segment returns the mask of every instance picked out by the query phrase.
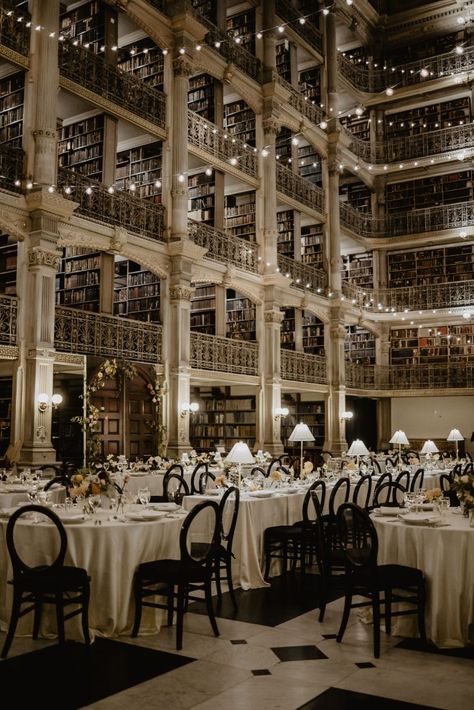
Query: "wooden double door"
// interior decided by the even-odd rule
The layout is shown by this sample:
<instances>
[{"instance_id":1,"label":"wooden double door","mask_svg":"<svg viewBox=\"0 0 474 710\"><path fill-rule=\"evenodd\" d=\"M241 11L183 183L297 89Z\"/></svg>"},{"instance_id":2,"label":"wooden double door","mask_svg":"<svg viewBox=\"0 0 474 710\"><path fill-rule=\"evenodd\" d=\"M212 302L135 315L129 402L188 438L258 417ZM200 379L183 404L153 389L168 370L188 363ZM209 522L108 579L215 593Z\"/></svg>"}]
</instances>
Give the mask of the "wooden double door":
<instances>
[{"instance_id":1,"label":"wooden double door","mask_svg":"<svg viewBox=\"0 0 474 710\"><path fill-rule=\"evenodd\" d=\"M101 409L100 416L101 428L100 435L102 451L102 456L123 454L132 459L155 455L153 431L150 426L153 420L154 411L152 402L146 386L149 382L143 374L139 373L133 379L125 380L119 391L117 379L108 379L104 387L96 392L94 396L94 404Z\"/></svg>"}]
</instances>

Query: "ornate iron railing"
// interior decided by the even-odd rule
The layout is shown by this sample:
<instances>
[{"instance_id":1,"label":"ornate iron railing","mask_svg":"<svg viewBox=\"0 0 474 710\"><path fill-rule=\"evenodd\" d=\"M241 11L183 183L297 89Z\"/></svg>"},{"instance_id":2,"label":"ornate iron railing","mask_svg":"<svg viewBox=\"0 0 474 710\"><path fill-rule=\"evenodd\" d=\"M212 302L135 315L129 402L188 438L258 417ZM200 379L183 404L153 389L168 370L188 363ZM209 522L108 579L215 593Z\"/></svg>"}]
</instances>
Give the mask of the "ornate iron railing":
<instances>
[{"instance_id":1,"label":"ornate iron railing","mask_svg":"<svg viewBox=\"0 0 474 710\"><path fill-rule=\"evenodd\" d=\"M100 183L71 170L60 168L58 172L58 188L63 190L63 196L80 204L76 212L94 221L110 225L115 225L123 227L129 231L159 241L164 241L164 207L124 192L116 192L110 193L107 187Z\"/></svg>"},{"instance_id":2,"label":"ornate iron railing","mask_svg":"<svg viewBox=\"0 0 474 710\"><path fill-rule=\"evenodd\" d=\"M474 280L426 284L422 286L410 286L394 288L372 289L362 289L343 280L342 287L342 292L345 298L350 300L352 304L373 312L391 311L400 312L406 309L410 311L447 308L460 308L474 305Z\"/></svg>"},{"instance_id":3,"label":"ornate iron railing","mask_svg":"<svg viewBox=\"0 0 474 710\"><path fill-rule=\"evenodd\" d=\"M160 363L162 359L162 329L161 325L127 319L105 314L94 313L72 308L57 306L55 313L55 348L59 351L110 357L147 363Z\"/></svg>"},{"instance_id":4,"label":"ornate iron railing","mask_svg":"<svg viewBox=\"0 0 474 710\"><path fill-rule=\"evenodd\" d=\"M195 112L188 110L188 139L189 143L201 149L207 153L234 166L243 172L253 177L257 177L257 172L258 166L257 159L257 155L251 148L244 146L243 142L220 129L214 124L208 121Z\"/></svg>"},{"instance_id":5,"label":"ornate iron railing","mask_svg":"<svg viewBox=\"0 0 474 710\"><path fill-rule=\"evenodd\" d=\"M0 343L11 345L16 345L17 329L17 298L5 295L0 295Z\"/></svg>"},{"instance_id":6,"label":"ornate iron railing","mask_svg":"<svg viewBox=\"0 0 474 710\"><path fill-rule=\"evenodd\" d=\"M447 205L443 205L390 214L386 220L386 228L388 236L394 236L468 227L474 225L474 201L468 201Z\"/></svg>"},{"instance_id":7,"label":"ornate iron railing","mask_svg":"<svg viewBox=\"0 0 474 710\"><path fill-rule=\"evenodd\" d=\"M318 212L324 215L324 191L320 188L309 181L293 172L281 164L277 160L276 165L276 184L277 190Z\"/></svg>"},{"instance_id":8,"label":"ornate iron railing","mask_svg":"<svg viewBox=\"0 0 474 710\"><path fill-rule=\"evenodd\" d=\"M361 236L373 237L380 236L385 236L385 226L384 221L376 218L370 213L366 213L359 211L346 202L340 201L340 217L341 225L353 232Z\"/></svg>"},{"instance_id":9,"label":"ornate iron railing","mask_svg":"<svg viewBox=\"0 0 474 710\"><path fill-rule=\"evenodd\" d=\"M23 191L21 185L15 185L16 180L21 180L21 176L24 175L24 160L25 156L23 150L16 148L11 148L7 146L0 146L0 188L10 191L17 192Z\"/></svg>"},{"instance_id":10,"label":"ornate iron railing","mask_svg":"<svg viewBox=\"0 0 474 710\"><path fill-rule=\"evenodd\" d=\"M386 153L385 144L380 142L372 143L369 141L365 141L352 134L346 127L341 124L339 124L340 129L342 134L346 139L347 146L352 153L366 162L371 163L382 163L386 162Z\"/></svg>"},{"instance_id":11,"label":"ornate iron railing","mask_svg":"<svg viewBox=\"0 0 474 710\"><path fill-rule=\"evenodd\" d=\"M327 382L327 375L326 358L319 356L283 349L281 349L281 377L285 380L326 384Z\"/></svg>"},{"instance_id":12,"label":"ornate iron railing","mask_svg":"<svg viewBox=\"0 0 474 710\"><path fill-rule=\"evenodd\" d=\"M281 273L289 278L293 287L318 293L322 292L326 289L328 282L327 275L325 271L317 269L311 266L295 260L282 254L278 254L278 267Z\"/></svg>"},{"instance_id":13,"label":"ornate iron railing","mask_svg":"<svg viewBox=\"0 0 474 710\"><path fill-rule=\"evenodd\" d=\"M257 82L261 80L261 61L239 44L237 44L231 36L221 31L206 18L201 15L199 17L209 29L204 39L205 43L214 49L230 63L232 63Z\"/></svg>"},{"instance_id":14,"label":"ornate iron railing","mask_svg":"<svg viewBox=\"0 0 474 710\"><path fill-rule=\"evenodd\" d=\"M229 234L221 230L193 220L188 220L189 235L192 241L198 245L208 250L205 256L208 258L221 263L232 264L246 271L257 272L258 266L258 250L256 245Z\"/></svg>"},{"instance_id":15,"label":"ornate iron railing","mask_svg":"<svg viewBox=\"0 0 474 710\"><path fill-rule=\"evenodd\" d=\"M309 119L313 124L317 126L320 124L324 117L323 111L317 106L312 103L302 94L288 82L279 75L276 80L289 92L289 104L299 112Z\"/></svg>"},{"instance_id":16,"label":"ornate iron railing","mask_svg":"<svg viewBox=\"0 0 474 710\"><path fill-rule=\"evenodd\" d=\"M0 7L0 44L5 46L23 55L28 56L29 52L30 36L30 29L26 26L27 22L31 20L31 17L27 11L21 12L22 22L17 21L18 13L14 5L4 0L1 0Z\"/></svg>"},{"instance_id":17,"label":"ornate iron railing","mask_svg":"<svg viewBox=\"0 0 474 710\"><path fill-rule=\"evenodd\" d=\"M346 363L346 386L354 388L368 390L408 390L474 388L474 363L463 363L457 362L438 365L425 364L413 366L398 365L385 367L373 365L358 365L351 363Z\"/></svg>"},{"instance_id":18,"label":"ornate iron railing","mask_svg":"<svg viewBox=\"0 0 474 710\"><path fill-rule=\"evenodd\" d=\"M68 39L59 43L59 65L61 75L112 102L145 119L165 128L166 108L166 97L162 92L150 87L132 74L127 73L107 63L99 56L79 45L75 47Z\"/></svg>"},{"instance_id":19,"label":"ornate iron railing","mask_svg":"<svg viewBox=\"0 0 474 710\"><path fill-rule=\"evenodd\" d=\"M285 22L291 23L292 29L305 41L320 52L322 51L322 38L321 33L309 18L302 25L299 21L302 15L288 0L275 0L275 10L278 16Z\"/></svg>"},{"instance_id":20,"label":"ornate iron railing","mask_svg":"<svg viewBox=\"0 0 474 710\"><path fill-rule=\"evenodd\" d=\"M231 339L223 337L191 332L190 337L190 363L192 368L247 375L258 375L258 344L251 342Z\"/></svg>"}]
</instances>

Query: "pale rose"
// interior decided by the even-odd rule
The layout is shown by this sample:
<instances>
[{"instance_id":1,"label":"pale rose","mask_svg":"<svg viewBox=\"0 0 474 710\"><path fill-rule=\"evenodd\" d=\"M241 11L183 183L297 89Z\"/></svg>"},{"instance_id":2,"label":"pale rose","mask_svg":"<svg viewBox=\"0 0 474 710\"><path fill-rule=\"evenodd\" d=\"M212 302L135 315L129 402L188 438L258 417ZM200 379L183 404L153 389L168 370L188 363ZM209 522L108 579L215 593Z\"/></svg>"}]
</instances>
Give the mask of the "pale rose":
<instances>
[{"instance_id":1,"label":"pale rose","mask_svg":"<svg viewBox=\"0 0 474 710\"><path fill-rule=\"evenodd\" d=\"M281 475L280 471L276 470L273 470L270 474L270 478L274 481L281 481Z\"/></svg>"},{"instance_id":2,"label":"pale rose","mask_svg":"<svg viewBox=\"0 0 474 710\"><path fill-rule=\"evenodd\" d=\"M313 470L313 463L310 461L306 461L303 466L303 470L306 475L310 474Z\"/></svg>"}]
</instances>

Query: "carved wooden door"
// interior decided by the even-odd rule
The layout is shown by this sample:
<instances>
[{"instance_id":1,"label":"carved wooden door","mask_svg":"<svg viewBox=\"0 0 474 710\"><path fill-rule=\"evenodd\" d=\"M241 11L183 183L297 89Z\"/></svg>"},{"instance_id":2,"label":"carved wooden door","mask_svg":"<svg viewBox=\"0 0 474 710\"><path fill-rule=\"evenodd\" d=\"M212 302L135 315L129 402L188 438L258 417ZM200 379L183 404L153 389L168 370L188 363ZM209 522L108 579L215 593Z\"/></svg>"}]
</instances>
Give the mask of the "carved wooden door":
<instances>
[{"instance_id":1,"label":"carved wooden door","mask_svg":"<svg viewBox=\"0 0 474 710\"><path fill-rule=\"evenodd\" d=\"M93 403L100 409L100 431L101 453L102 457L112 454L116 456L124 452L123 446L124 438L122 397L117 387L117 381L114 379L108 379L105 384L104 388L98 389L94 395Z\"/></svg>"}]
</instances>

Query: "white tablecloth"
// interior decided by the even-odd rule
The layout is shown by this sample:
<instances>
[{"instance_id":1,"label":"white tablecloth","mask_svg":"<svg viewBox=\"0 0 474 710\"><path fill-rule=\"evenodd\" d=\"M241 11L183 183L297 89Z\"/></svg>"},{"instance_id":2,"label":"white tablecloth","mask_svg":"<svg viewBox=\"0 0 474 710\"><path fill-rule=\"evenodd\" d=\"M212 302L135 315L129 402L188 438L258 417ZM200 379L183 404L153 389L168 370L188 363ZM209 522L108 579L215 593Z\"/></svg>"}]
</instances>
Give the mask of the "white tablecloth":
<instances>
[{"instance_id":1,"label":"white tablecloth","mask_svg":"<svg viewBox=\"0 0 474 710\"><path fill-rule=\"evenodd\" d=\"M140 473L138 474L130 473L129 478L125 490L135 495L138 493L139 488L148 487L152 496L163 496L163 480L165 472L157 471L144 474ZM186 471L184 475L185 480L190 488L191 484L192 468L190 471Z\"/></svg>"},{"instance_id":2,"label":"white tablecloth","mask_svg":"<svg viewBox=\"0 0 474 710\"><path fill-rule=\"evenodd\" d=\"M29 487L24 484L14 484L0 483L0 510L3 510L14 507L21 503L29 503L27 492ZM62 486L55 486L48 491L49 495L49 500L54 503L59 503L64 501L65 497L65 488ZM39 484L38 489L41 491L47 481L44 481Z\"/></svg>"},{"instance_id":3,"label":"white tablecloth","mask_svg":"<svg viewBox=\"0 0 474 710\"><path fill-rule=\"evenodd\" d=\"M388 518L372 516L379 537L379 549L378 562L403 564L419 568L425 573L427 582L427 634L438 647L458 647L468 643L468 625L474 622L474 528L470 528L468 520L458 513L450 512L445 516L449 527L434 528L408 525L402 522L390 522ZM397 635L412 636L416 633L416 617L396 617L393 633Z\"/></svg>"},{"instance_id":4,"label":"white tablecloth","mask_svg":"<svg viewBox=\"0 0 474 710\"><path fill-rule=\"evenodd\" d=\"M109 510L96 514L102 521L102 526L96 526L93 521L87 521L79 525L66 524L68 544L65 564L74 565L85 568L91 578L91 596L89 610L89 623L92 634L111 636L130 633L133 621L134 607L132 589L134 572L139 563L164 558L179 558L179 532L184 518L164 518L151 522L109 522ZM53 554L56 529L48 524L35 525L30 522L20 523L15 533L17 548L22 552L34 546L48 560ZM5 537L7 522L3 519L0 523L0 621L3 629L10 618L12 586L5 583L12 576ZM140 633L155 632L161 625L162 610L144 609ZM46 635L56 635L56 625L54 615L45 609L41 632ZM66 637L82 639L80 618L77 617L66 623ZM19 622L17 633L31 634L33 614L29 614Z\"/></svg>"}]
</instances>

